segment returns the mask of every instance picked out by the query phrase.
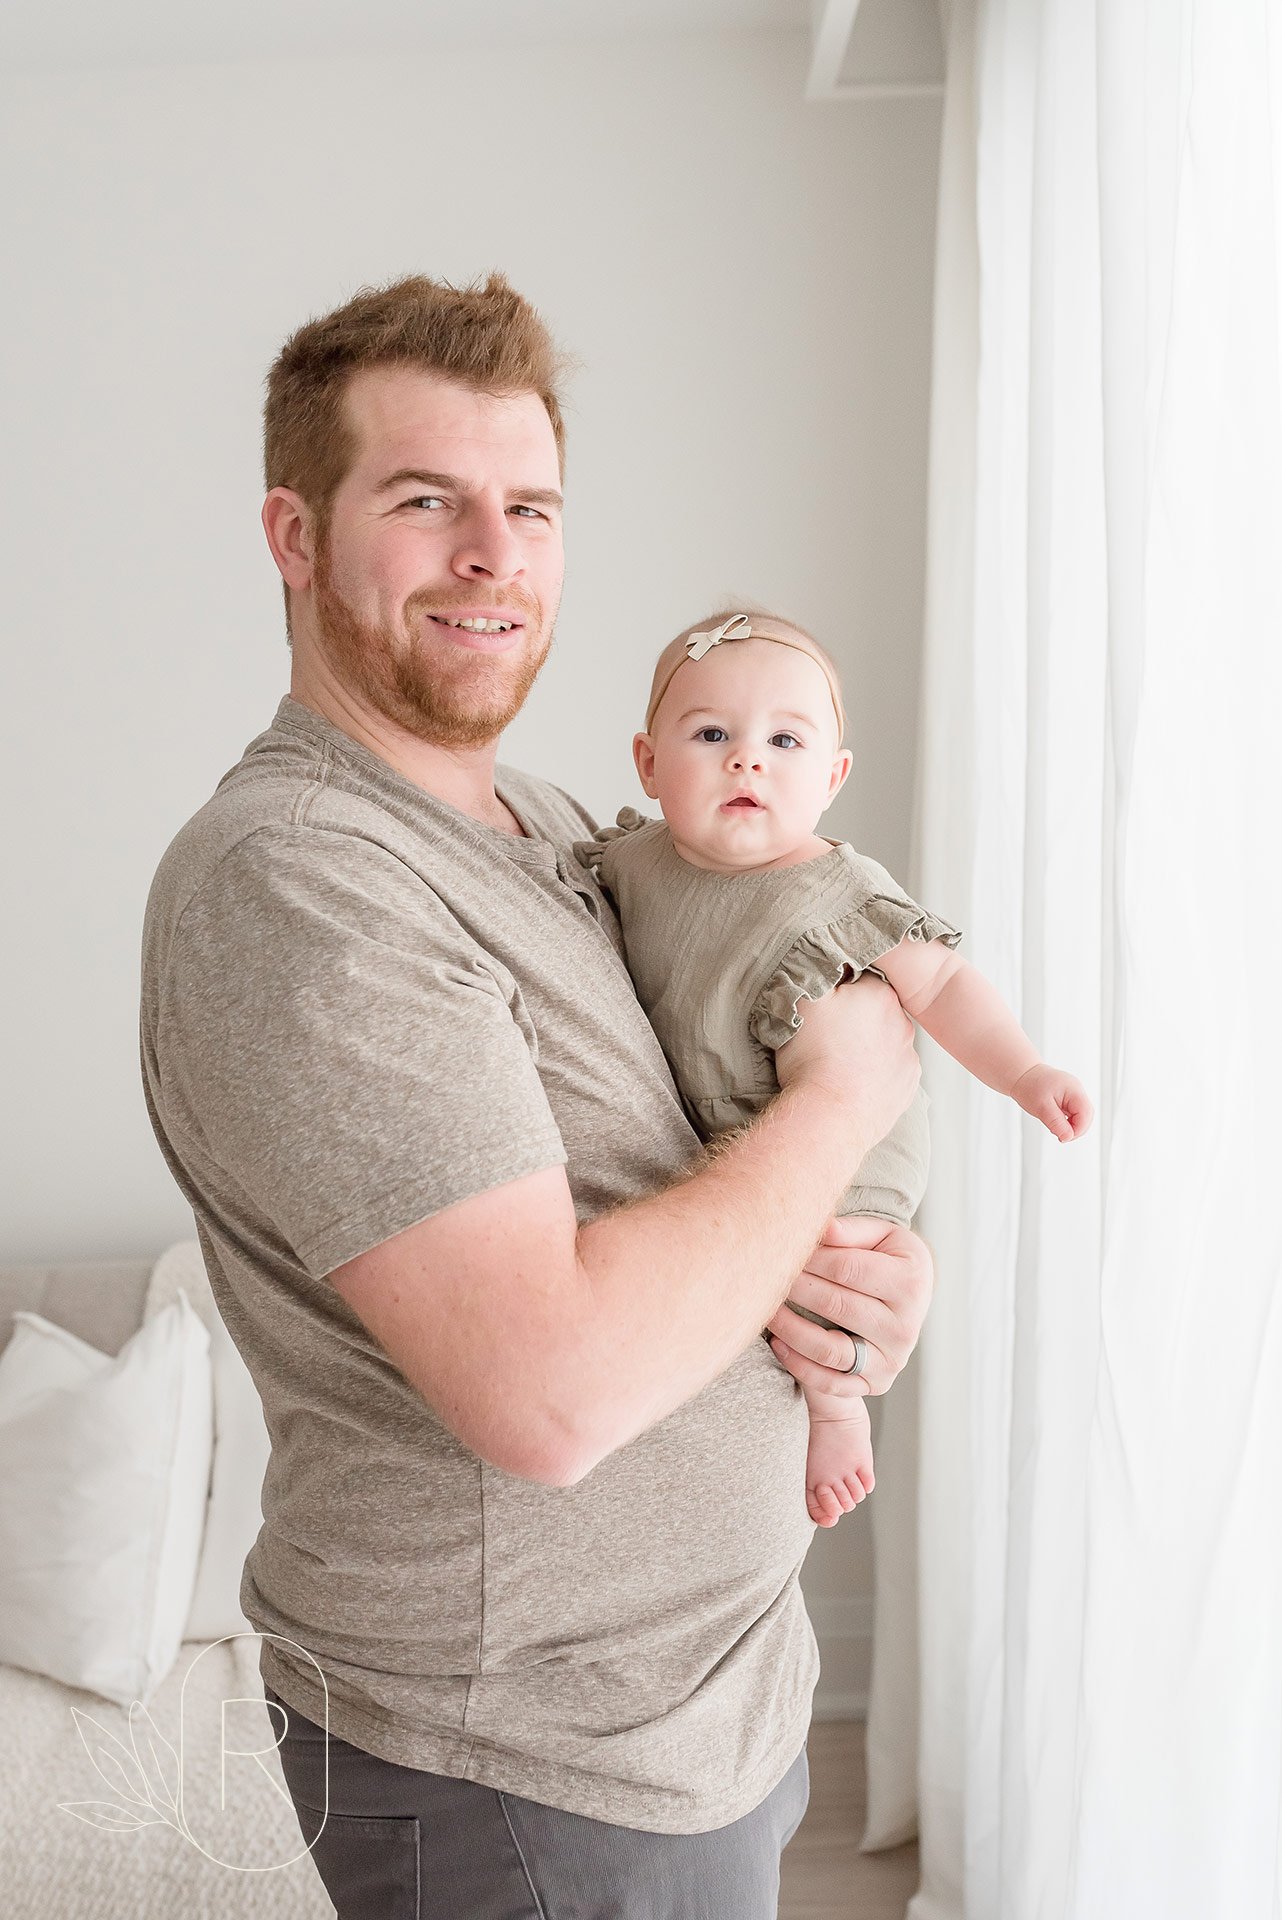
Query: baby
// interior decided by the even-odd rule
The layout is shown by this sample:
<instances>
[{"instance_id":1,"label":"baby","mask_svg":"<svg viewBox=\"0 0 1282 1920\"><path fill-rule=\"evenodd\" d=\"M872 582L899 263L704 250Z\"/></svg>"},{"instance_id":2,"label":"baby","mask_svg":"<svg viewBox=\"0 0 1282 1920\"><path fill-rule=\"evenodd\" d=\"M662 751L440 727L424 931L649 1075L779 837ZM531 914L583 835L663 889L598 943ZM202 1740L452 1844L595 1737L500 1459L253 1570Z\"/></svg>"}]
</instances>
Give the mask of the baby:
<instances>
[{"instance_id":1,"label":"baby","mask_svg":"<svg viewBox=\"0 0 1282 1920\"><path fill-rule=\"evenodd\" d=\"M662 821L624 808L616 826L575 847L617 904L630 973L695 1126L706 1139L751 1119L779 1091L773 1057L802 1025L801 1005L868 969L887 980L912 1018L974 1075L1015 1101L1063 1142L1082 1135L1092 1121L1091 1103L1077 1079L1045 1063L993 986L956 953L960 932L907 897L885 870L847 844L818 836L816 824L849 775L853 755L840 745L846 724L837 672L828 655L806 631L773 615L717 613L666 647L656 666L645 725L632 744L642 787L662 807ZM866 1401L829 1388L804 1388L811 1423L805 1488L810 1516L820 1526L836 1525L874 1486ZM925 1093L921 1090L891 1132L865 1157L838 1209L910 1225L924 1189L929 1157Z\"/></svg>"}]
</instances>

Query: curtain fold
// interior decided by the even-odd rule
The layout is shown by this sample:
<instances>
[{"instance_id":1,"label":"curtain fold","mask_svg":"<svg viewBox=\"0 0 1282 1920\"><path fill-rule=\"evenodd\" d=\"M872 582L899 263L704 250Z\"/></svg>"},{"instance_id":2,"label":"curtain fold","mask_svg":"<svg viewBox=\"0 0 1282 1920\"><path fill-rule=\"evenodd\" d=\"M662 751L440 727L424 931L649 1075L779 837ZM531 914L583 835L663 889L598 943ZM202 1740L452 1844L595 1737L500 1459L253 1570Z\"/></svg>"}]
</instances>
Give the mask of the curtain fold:
<instances>
[{"instance_id":1,"label":"curtain fold","mask_svg":"<svg viewBox=\"0 0 1282 1920\"><path fill-rule=\"evenodd\" d=\"M1270 1919L1278 1914L1282 1786L1282 1232L1271 1202L1281 1155L1282 1018L1271 982L1277 930L1278 729L1282 706L1282 347L1278 279L1282 209L1282 21L1266 0L955 0L950 15L936 279L926 622L914 889L967 931L966 953L997 983L1047 1057L1081 1074L1097 1098L1096 1128L1066 1148L925 1041L936 1155L922 1226L937 1251L938 1291L918 1357L919 1410L888 1397L882 1432L899 1463L921 1450L915 1502L881 1478L867 1847L904 1838L918 1802L923 1877L910 1920ZM916 1652L921 1668L918 1724L905 1732L900 1678ZM915 1531L918 1628L901 1601Z\"/></svg>"}]
</instances>

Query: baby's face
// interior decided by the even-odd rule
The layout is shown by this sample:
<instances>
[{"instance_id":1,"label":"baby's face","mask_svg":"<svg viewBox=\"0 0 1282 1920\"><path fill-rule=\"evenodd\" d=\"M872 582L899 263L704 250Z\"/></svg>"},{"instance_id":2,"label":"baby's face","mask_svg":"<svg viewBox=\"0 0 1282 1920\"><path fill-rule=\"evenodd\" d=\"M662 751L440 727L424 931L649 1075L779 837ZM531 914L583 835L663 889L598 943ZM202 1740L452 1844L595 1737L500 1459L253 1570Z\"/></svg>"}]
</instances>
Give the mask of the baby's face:
<instances>
[{"instance_id":1,"label":"baby's face","mask_svg":"<svg viewBox=\"0 0 1282 1920\"><path fill-rule=\"evenodd\" d=\"M643 785L649 797L658 799L678 853L693 864L727 872L785 863L814 840L815 825L849 770L850 756L838 750L836 717L826 677L815 659L797 649L754 638L715 645L699 660L682 662L662 699L650 735L638 735L634 747Z\"/></svg>"}]
</instances>

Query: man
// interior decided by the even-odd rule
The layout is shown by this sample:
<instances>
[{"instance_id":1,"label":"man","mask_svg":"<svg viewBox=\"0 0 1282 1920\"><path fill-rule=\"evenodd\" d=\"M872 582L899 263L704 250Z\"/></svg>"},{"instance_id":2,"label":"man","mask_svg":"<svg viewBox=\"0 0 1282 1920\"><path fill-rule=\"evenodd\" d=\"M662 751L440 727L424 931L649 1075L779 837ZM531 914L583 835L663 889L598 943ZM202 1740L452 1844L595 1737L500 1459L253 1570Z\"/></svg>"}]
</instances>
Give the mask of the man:
<instances>
[{"instance_id":1,"label":"man","mask_svg":"<svg viewBox=\"0 0 1282 1920\"><path fill-rule=\"evenodd\" d=\"M699 1150L625 971L610 905L569 851L595 824L558 788L495 765L496 744L546 657L561 587L561 426L555 353L534 311L499 277L462 292L418 278L361 297L295 334L272 368L266 412L266 534L284 582L293 659L290 696L163 857L144 934L142 1049L149 1112L166 1159L193 1207L214 1294L261 1393L272 1444L260 1535L245 1567L241 1605L261 1634L263 1681L288 1727L281 1758L305 1836L341 1919L368 1914L762 1919L776 1910L779 1855L806 1807L805 1740L817 1660L796 1577L813 1531L803 1501L807 1419L796 1380L852 1367L852 1341L785 1308L784 1296L862 1334L869 1357L848 1391L885 1391L916 1340L929 1288L929 1260L913 1235L824 1225L859 1160L907 1105L918 1079L910 1024L885 986L865 980L826 997L779 1058L784 1091L758 1121L709 1157Z\"/></svg>"}]
</instances>

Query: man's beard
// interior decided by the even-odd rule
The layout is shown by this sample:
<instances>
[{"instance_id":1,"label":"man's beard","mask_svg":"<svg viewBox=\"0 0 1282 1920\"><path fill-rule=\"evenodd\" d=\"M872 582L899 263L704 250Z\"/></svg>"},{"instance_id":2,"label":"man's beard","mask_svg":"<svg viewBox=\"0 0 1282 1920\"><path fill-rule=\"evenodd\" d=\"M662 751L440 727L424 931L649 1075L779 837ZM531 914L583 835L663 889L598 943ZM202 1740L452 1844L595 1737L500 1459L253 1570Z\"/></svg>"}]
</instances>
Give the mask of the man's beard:
<instances>
[{"instance_id":1,"label":"man's beard","mask_svg":"<svg viewBox=\"0 0 1282 1920\"><path fill-rule=\"evenodd\" d=\"M451 617L466 609L467 602L446 606L440 596L425 591L411 596L404 606L402 629L366 624L342 596L333 580L328 536L322 532L315 549L312 577L312 600L322 651L339 679L371 707L418 738L443 747L471 749L493 742L520 710L549 650L552 631L542 634L543 610L531 594L515 588L501 594L473 592L471 604L481 599L498 614L510 613L524 621L523 651L494 654L476 651L442 638L439 653L416 635L433 633L427 614Z\"/></svg>"}]
</instances>

